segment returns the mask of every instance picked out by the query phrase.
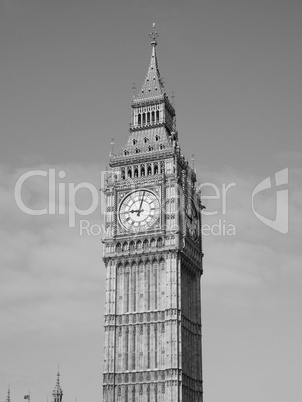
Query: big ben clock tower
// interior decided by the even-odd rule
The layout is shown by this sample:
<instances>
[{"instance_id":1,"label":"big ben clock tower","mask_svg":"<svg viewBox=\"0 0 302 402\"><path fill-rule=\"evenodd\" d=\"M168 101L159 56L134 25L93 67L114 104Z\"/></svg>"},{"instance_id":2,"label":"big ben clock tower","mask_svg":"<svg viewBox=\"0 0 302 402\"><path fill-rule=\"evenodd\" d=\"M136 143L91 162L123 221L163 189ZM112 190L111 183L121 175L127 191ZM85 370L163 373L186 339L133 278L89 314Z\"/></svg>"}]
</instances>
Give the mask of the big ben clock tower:
<instances>
[{"instance_id":1,"label":"big ben clock tower","mask_svg":"<svg viewBox=\"0 0 302 402\"><path fill-rule=\"evenodd\" d=\"M121 155L110 155L110 171L106 174L105 185L103 190L106 202L104 250L104 259L106 270L106 285L104 349L103 402L202 402L201 304L200 280L202 272L201 212L202 206L196 188L196 174L181 153L175 123L175 111L166 94L159 72L156 53L157 33L154 27L150 35L152 48L151 59L147 74L141 89L132 99L130 133Z\"/></svg>"}]
</instances>

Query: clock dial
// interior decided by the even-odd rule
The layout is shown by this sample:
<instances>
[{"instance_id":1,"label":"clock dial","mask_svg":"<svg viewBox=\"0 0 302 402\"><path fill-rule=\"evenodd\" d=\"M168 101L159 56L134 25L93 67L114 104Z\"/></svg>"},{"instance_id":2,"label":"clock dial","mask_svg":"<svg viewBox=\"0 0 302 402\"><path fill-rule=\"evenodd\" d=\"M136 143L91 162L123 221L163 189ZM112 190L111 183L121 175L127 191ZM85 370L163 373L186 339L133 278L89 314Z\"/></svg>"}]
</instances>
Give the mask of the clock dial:
<instances>
[{"instance_id":1,"label":"clock dial","mask_svg":"<svg viewBox=\"0 0 302 402\"><path fill-rule=\"evenodd\" d=\"M196 209L193 203L193 201L192 201L188 204L187 209L187 227L189 235L193 240L196 240L198 236L198 218Z\"/></svg>"},{"instance_id":2,"label":"clock dial","mask_svg":"<svg viewBox=\"0 0 302 402\"><path fill-rule=\"evenodd\" d=\"M119 216L120 222L124 228L128 230L139 231L148 229L152 227L158 219L160 214L159 202L157 196L152 192L148 190L139 190L133 192L124 198L120 205L119 212Z\"/></svg>"}]
</instances>

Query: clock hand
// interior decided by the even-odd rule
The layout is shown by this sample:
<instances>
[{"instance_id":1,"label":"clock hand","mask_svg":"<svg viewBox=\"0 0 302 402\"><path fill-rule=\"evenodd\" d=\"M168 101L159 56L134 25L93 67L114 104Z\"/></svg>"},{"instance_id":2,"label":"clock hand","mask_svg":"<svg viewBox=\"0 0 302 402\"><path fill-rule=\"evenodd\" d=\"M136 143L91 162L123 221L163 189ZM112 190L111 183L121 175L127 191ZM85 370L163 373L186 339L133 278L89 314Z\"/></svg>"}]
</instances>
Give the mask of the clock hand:
<instances>
[{"instance_id":1,"label":"clock hand","mask_svg":"<svg viewBox=\"0 0 302 402\"><path fill-rule=\"evenodd\" d=\"M141 212L145 211L142 209L141 210L139 209L137 210L131 210L130 213Z\"/></svg>"},{"instance_id":2,"label":"clock hand","mask_svg":"<svg viewBox=\"0 0 302 402\"><path fill-rule=\"evenodd\" d=\"M140 214L142 211L142 209L141 209L145 193L145 192L144 190L142 197L139 208L137 215L138 216L140 216Z\"/></svg>"}]
</instances>

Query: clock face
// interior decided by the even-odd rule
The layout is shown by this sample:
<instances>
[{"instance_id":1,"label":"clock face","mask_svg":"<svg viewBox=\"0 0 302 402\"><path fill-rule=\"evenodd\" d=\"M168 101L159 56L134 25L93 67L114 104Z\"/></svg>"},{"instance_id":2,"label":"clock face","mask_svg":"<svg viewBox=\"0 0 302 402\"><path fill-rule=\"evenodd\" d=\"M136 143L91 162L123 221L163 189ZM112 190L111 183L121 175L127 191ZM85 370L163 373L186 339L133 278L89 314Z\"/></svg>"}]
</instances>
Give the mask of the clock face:
<instances>
[{"instance_id":1,"label":"clock face","mask_svg":"<svg viewBox=\"0 0 302 402\"><path fill-rule=\"evenodd\" d=\"M159 201L156 195L152 192L148 190L139 190L131 193L124 198L120 205L119 212L119 216L120 222L124 228L128 230L139 231L145 230L150 228L158 221L160 214L160 208Z\"/></svg>"},{"instance_id":2,"label":"clock face","mask_svg":"<svg viewBox=\"0 0 302 402\"><path fill-rule=\"evenodd\" d=\"M192 201L188 204L187 209L187 227L189 235L193 240L196 240L198 236L198 218L196 209L193 203L193 201Z\"/></svg>"}]
</instances>

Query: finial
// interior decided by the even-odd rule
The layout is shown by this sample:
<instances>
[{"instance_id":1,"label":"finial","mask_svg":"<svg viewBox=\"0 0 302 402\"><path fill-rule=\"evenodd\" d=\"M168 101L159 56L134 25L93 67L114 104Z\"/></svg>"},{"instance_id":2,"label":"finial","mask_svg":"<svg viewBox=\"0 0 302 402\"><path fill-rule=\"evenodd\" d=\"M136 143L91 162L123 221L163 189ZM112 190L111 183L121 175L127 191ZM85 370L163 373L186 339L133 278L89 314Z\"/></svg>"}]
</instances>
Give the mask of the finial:
<instances>
[{"instance_id":1,"label":"finial","mask_svg":"<svg viewBox=\"0 0 302 402\"><path fill-rule=\"evenodd\" d=\"M196 174L195 165L195 156L193 153L192 156L191 160L193 169Z\"/></svg>"},{"instance_id":2,"label":"finial","mask_svg":"<svg viewBox=\"0 0 302 402\"><path fill-rule=\"evenodd\" d=\"M172 106L175 106L175 95L173 90L172 92L172 96L171 94L172 102Z\"/></svg>"},{"instance_id":3,"label":"finial","mask_svg":"<svg viewBox=\"0 0 302 402\"><path fill-rule=\"evenodd\" d=\"M157 39L159 36L156 30L155 29L155 24L154 22L152 26L152 30L149 35L149 36L151 40L151 44L152 46L156 46L157 44Z\"/></svg>"},{"instance_id":4,"label":"finial","mask_svg":"<svg viewBox=\"0 0 302 402\"><path fill-rule=\"evenodd\" d=\"M136 85L137 84L133 83L132 90L132 95L133 99L135 99L136 91Z\"/></svg>"},{"instance_id":5,"label":"finial","mask_svg":"<svg viewBox=\"0 0 302 402\"><path fill-rule=\"evenodd\" d=\"M114 138L111 138L111 149L110 156L112 156L113 155L115 142Z\"/></svg>"}]
</instances>

